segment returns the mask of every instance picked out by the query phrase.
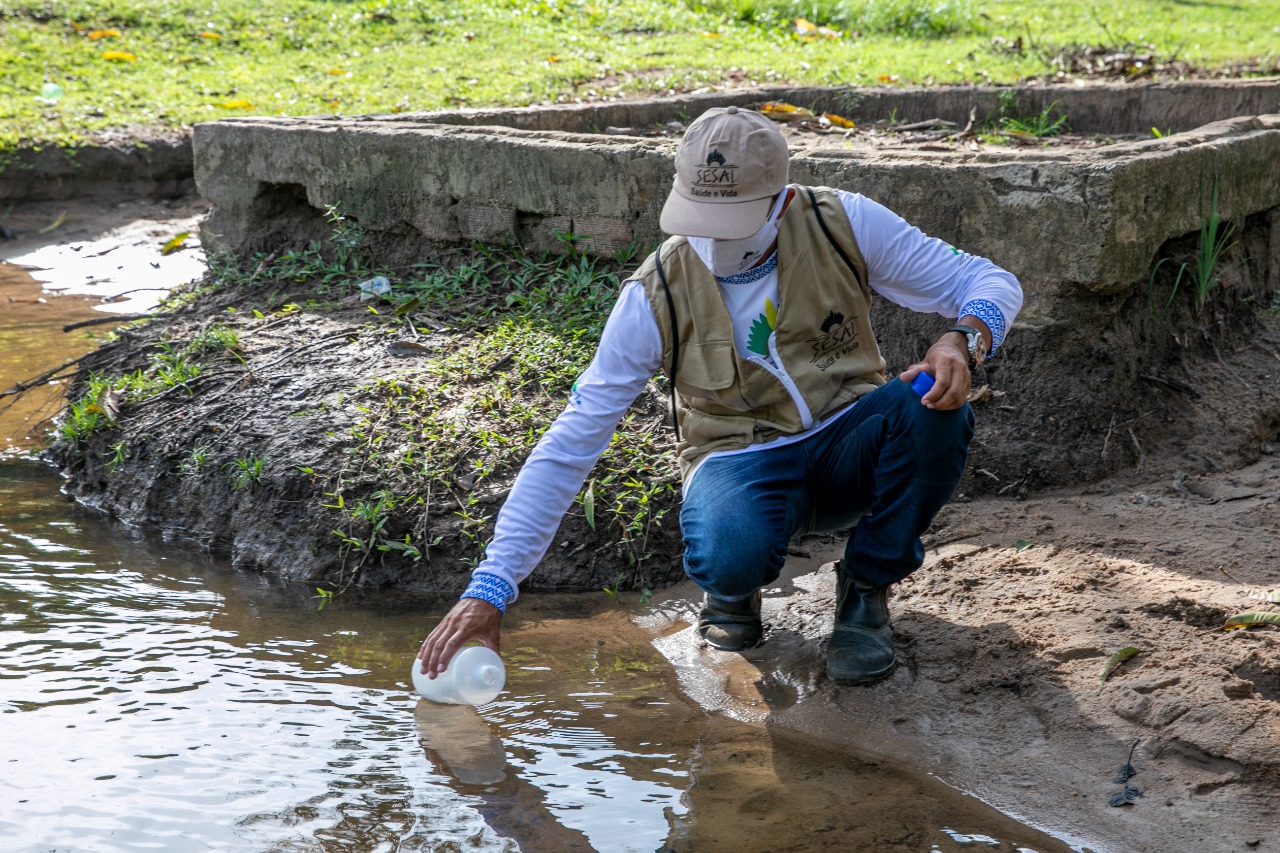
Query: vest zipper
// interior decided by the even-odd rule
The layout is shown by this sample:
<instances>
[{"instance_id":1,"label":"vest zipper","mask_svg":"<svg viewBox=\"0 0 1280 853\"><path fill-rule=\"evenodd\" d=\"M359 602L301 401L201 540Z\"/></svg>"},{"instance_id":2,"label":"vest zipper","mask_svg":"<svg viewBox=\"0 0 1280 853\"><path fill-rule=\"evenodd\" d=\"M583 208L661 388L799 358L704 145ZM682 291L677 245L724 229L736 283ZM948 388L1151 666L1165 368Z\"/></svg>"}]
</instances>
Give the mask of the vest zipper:
<instances>
[{"instance_id":1,"label":"vest zipper","mask_svg":"<svg viewBox=\"0 0 1280 853\"><path fill-rule=\"evenodd\" d=\"M776 346L777 332L773 331L770 335L767 343L772 361L753 355L749 360L765 369L779 381L789 393L800 414L803 430L809 430L813 424L812 413L794 381L782 367L782 363Z\"/></svg>"}]
</instances>

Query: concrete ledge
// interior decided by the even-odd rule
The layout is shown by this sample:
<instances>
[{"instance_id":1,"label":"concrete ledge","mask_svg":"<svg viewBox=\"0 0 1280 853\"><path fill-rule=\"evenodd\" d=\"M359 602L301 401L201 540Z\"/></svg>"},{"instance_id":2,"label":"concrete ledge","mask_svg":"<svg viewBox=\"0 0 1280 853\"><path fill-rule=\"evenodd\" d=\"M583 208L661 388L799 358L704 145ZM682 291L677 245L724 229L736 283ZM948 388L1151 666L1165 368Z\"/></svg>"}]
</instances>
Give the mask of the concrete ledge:
<instances>
[{"instance_id":1,"label":"concrete ledge","mask_svg":"<svg viewBox=\"0 0 1280 853\"><path fill-rule=\"evenodd\" d=\"M593 251L607 255L634 240L646 248L663 238L656 220L669 185L675 140L585 134L586 127L648 127L691 116L714 104L754 104L772 96L834 109L841 98L853 104L862 122L893 108L900 115L966 118L971 108L994 108L996 89L906 91L772 90L582 107L384 116L232 119L196 126L196 184L214 208L204 230L205 246L241 252L274 249L293 232L294 242L322 236L317 212L335 204L371 232L397 236L390 254L427 256L445 244L517 241L530 248L557 248L557 231L591 236ZM793 180L856 190L886 204L927 232L1005 265L1024 279L1036 314L1042 298L1065 287L1117 295L1144 278L1160 245L1199 227L1202 181L1219 180L1222 212L1236 219L1280 204L1280 117L1268 115L1225 119L1168 137L1085 149L988 146L974 153L876 149L838 135L819 137L793 160ZM1131 127L1169 126L1194 103L1202 116L1269 104L1280 113L1280 81L1193 85L1180 97L1172 87L1048 87L1023 91L1022 99L1062 103L1077 130L1102 131L1090 124L1113 120ZM305 200L308 211L281 209L281 193Z\"/></svg>"}]
</instances>

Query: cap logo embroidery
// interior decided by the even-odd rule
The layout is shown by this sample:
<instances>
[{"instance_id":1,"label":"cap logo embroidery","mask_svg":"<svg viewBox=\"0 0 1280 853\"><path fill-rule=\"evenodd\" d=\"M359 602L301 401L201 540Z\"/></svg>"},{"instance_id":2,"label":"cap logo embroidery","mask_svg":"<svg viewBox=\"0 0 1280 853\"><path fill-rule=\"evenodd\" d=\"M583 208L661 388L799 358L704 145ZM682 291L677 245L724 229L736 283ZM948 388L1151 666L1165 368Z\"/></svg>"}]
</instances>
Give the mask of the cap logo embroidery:
<instances>
[{"instance_id":1,"label":"cap logo embroidery","mask_svg":"<svg viewBox=\"0 0 1280 853\"><path fill-rule=\"evenodd\" d=\"M727 164L726 159L718 150L714 149L706 156L706 166L697 170L690 191L690 195L706 198L729 198L737 196L736 165Z\"/></svg>"}]
</instances>

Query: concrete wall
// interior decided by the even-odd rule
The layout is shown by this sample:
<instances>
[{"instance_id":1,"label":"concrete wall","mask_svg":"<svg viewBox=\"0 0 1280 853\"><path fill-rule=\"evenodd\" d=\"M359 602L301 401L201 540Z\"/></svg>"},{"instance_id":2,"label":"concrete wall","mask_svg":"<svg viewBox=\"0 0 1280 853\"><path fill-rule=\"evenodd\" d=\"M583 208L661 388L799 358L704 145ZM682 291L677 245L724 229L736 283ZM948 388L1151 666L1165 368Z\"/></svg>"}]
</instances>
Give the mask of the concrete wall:
<instances>
[{"instance_id":1,"label":"concrete wall","mask_svg":"<svg viewBox=\"0 0 1280 853\"><path fill-rule=\"evenodd\" d=\"M361 223L396 261L428 256L445 245L517 241L529 248L557 248L564 232L591 236L593 250L607 255L634 240L646 248L663 238L656 220L669 185L675 139L583 133L585 127L651 127L694 116L715 103L759 103L762 94L807 103L849 101L863 118L895 108L901 117L967 117L971 106L995 101L994 89L880 91L787 90L579 107L388 116L230 119L196 126L196 184L214 207L202 234L206 246L242 252L280 248L281 242L324 236L319 211L334 204ZM792 160L792 180L857 190L891 207L929 233L1002 263L1022 278L1030 296L1030 317L1045 313L1052 294L1081 287L1098 294L1118 294L1144 280L1157 250L1168 240L1199 228L1201 195L1218 179L1223 213L1236 218L1280 205L1280 115L1226 118L1169 136L1087 149L985 146L979 151L885 150L837 136L811 141ZM1174 126L1186 114L1212 115L1273 104L1280 114L1280 82L1195 84L1180 95L1171 87L1044 87L1022 97L1063 104L1075 124L1110 121L1145 128ZM309 210L289 210L290 199L304 199ZM536 129L555 125L576 131Z\"/></svg>"}]
</instances>

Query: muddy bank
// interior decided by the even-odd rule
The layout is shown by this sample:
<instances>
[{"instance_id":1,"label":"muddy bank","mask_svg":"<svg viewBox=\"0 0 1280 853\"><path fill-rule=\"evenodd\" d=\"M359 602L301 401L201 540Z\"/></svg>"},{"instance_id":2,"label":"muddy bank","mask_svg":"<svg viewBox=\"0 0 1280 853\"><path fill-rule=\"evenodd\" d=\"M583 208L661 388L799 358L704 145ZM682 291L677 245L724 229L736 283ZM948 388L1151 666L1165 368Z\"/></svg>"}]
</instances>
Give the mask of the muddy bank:
<instances>
[{"instance_id":1,"label":"muddy bank","mask_svg":"<svg viewBox=\"0 0 1280 853\"><path fill-rule=\"evenodd\" d=\"M156 319L120 328L111 340L82 360L67 422L75 428L48 447L47 457L62 469L75 498L128 524L150 527L228 555L237 566L264 571L280 581L339 589L393 585L451 595L461 590L492 531L492 522L521 461L547 423L564 407L570 385L589 359L592 342L584 327L602 321L617 284L615 269L582 256L455 256L431 271L383 270L395 279L392 293L376 297L358 288L373 270L354 271L317 253L281 253L219 268L157 309ZM632 408L579 506L572 509L543 568L529 589L661 588L680 578L674 507L676 476L663 455L668 447L662 391L654 384ZM562 329L540 321L546 292L577 295L592 316L562 305L569 322ZM523 265L531 306L522 309L496 274L482 286L474 274ZM463 287L454 304L437 300L440 288Z\"/></svg>"},{"instance_id":2,"label":"muddy bank","mask_svg":"<svg viewBox=\"0 0 1280 853\"><path fill-rule=\"evenodd\" d=\"M0 154L0 201L26 203L43 201L93 198L110 199L116 203L140 200L180 199L195 192L192 156L192 134L190 128L127 126L100 131L74 146L26 145Z\"/></svg>"},{"instance_id":3,"label":"muddy bank","mask_svg":"<svg viewBox=\"0 0 1280 853\"><path fill-rule=\"evenodd\" d=\"M618 283L635 262L610 263L584 255L482 249L442 256L438 263L385 269L388 294L362 291L378 268L360 259L358 223L335 222L330 242L312 249L222 261L208 278L185 289L150 322L135 324L81 362L75 390L85 428L48 449L76 498L123 520L185 537L286 582L334 587L398 585L453 594L462 588L492 531L492 522L528 449L565 402L569 388L592 354L591 325L602 322ZM1148 290L1112 301L1106 334L1085 322L1100 299L1082 296L1075 323L1057 324L1023 344L1015 328L1004 356L977 372L973 400L979 428L957 499L1026 498L1048 485L1088 481L1104 470L1193 477L1253 465L1276 439L1280 399L1274 392L1274 268L1265 264L1280 245L1274 214L1248 220L1214 290L1202 302L1176 296L1175 263L1163 263ZM654 381L638 400L562 526L542 567L527 581L527 589L657 589L681 579L675 475L668 454L672 440L664 388ZM891 375L917 359L932 338L926 325L908 334L904 312L879 302L874 319L882 337L899 337L886 347ZM1164 251L1174 261L1195 247L1190 235ZM1103 379L1119 386L1090 393Z\"/></svg>"}]
</instances>

